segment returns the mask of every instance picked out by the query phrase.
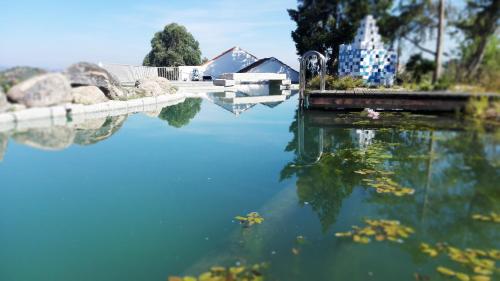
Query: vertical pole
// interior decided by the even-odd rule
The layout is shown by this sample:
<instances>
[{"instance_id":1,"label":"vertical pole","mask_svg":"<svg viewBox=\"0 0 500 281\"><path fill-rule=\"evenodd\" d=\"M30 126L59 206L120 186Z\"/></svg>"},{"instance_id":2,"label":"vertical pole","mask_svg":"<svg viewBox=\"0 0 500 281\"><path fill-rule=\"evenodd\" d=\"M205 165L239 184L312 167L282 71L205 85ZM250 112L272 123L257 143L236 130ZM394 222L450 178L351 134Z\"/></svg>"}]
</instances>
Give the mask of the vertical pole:
<instances>
[{"instance_id":1,"label":"vertical pole","mask_svg":"<svg viewBox=\"0 0 500 281\"><path fill-rule=\"evenodd\" d=\"M320 78L321 80L320 89L322 92L325 91L325 86L326 80L325 82L326 74L326 60L324 58L318 57L319 61L320 59L321 67L321 74Z\"/></svg>"},{"instance_id":2,"label":"vertical pole","mask_svg":"<svg viewBox=\"0 0 500 281\"><path fill-rule=\"evenodd\" d=\"M435 83L440 79L442 72L442 53L444 37L444 32L445 10L445 0L439 0L439 25L437 33L435 62L436 66L436 67L433 78L433 83Z\"/></svg>"},{"instance_id":3,"label":"vertical pole","mask_svg":"<svg viewBox=\"0 0 500 281\"><path fill-rule=\"evenodd\" d=\"M299 107L303 108L302 107L304 106L305 92L306 75L305 62L304 57L300 60L299 87Z\"/></svg>"}]
</instances>

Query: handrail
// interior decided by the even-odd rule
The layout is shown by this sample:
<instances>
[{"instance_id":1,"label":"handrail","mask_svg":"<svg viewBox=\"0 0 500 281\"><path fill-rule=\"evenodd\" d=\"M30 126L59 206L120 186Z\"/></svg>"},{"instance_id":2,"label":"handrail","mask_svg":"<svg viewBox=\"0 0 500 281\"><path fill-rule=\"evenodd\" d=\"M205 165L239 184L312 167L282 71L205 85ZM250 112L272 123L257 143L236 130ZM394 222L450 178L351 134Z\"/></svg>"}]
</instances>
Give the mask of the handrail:
<instances>
[{"instance_id":1,"label":"handrail","mask_svg":"<svg viewBox=\"0 0 500 281\"><path fill-rule=\"evenodd\" d=\"M326 59L324 55L316 51L307 51L302 57L300 61L300 70L299 93L299 98L300 106L304 106L305 95L306 81L306 74L307 70L311 67L312 59L317 62L319 62L320 71L320 90L325 91L326 64Z\"/></svg>"}]
</instances>

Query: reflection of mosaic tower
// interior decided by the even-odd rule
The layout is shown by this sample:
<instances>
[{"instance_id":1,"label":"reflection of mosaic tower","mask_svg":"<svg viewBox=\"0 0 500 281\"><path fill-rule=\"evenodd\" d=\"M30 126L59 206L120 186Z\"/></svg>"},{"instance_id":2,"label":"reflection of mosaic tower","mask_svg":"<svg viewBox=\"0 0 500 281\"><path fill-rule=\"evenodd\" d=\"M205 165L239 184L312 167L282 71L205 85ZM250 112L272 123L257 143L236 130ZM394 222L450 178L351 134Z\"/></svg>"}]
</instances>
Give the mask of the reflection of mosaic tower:
<instances>
[{"instance_id":1,"label":"reflection of mosaic tower","mask_svg":"<svg viewBox=\"0 0 500 281\"><path fill-rule=\"evenodd\" d=\"M381 38L378 32L375 19L370 14L362 20L355 36L354 42L348 45L344 44L340 45L339 56L339 76L346 76L348 75L362 78L369 86L380 86L378 85L392 86L396 72L396 66L397 56L395 52L384 48Z\"/></svg>"}]
</instances>

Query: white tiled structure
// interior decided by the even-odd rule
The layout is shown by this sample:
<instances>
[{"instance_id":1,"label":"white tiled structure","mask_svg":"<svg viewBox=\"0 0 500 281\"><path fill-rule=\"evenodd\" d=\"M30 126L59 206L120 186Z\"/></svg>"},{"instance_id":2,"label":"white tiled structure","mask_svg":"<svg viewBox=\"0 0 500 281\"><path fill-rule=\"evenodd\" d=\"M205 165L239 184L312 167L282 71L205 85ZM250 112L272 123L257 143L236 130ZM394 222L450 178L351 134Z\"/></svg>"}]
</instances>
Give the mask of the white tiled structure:
<instances>
[{"instance_id":1,"label":"white tiled structure","mask_svg":"<svg viewBox=\"0 0 500 281\"><path fill-rule=\"evenodd\" d=\"M350 44L344 44L340 45L339 56L339 76L346 76L348 75L362 78L368 85L379 86L379 85L392 86L394 82L394 78L396 73L396 68L397 56L395 52L390 50L385 49L374 18L370 14L361 21L360 26L357 31L354 41Z\"/></svg>"}]
</instances>

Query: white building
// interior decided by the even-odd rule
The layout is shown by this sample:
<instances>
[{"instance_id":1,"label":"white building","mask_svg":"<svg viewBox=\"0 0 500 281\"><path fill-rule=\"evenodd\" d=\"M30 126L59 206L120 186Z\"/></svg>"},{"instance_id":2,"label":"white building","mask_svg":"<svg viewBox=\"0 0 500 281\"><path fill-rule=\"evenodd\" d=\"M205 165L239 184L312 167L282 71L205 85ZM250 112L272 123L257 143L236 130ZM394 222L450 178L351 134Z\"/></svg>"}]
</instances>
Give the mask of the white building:
<instances>
[{"instance_id":1,"label":"white building","mask_svg":"<svg viewBox=\"0 0 500 281\"><path fill-rule=\"evenodd\" d=\"M246 51L239 47L233 47L211 60L200 66L203 70L203 76L209 76L213 79L217 79L221 74L228 73L235 73L244 68L252 64L258 60L255 56Z\"/></svg>"},{"instance_id":2,"label":"white building","mask_svg":"<svg viewBox=\"0 0 500 281\"><path fill-rule=\"evenodd\" d=\"M261 59L246 67L238 71L240 73L271 73L286 74L288 80L291 80L292 83L299 83L299 72L295 70L281 61L273 57Z\"/></svg>"}]
</instances>

